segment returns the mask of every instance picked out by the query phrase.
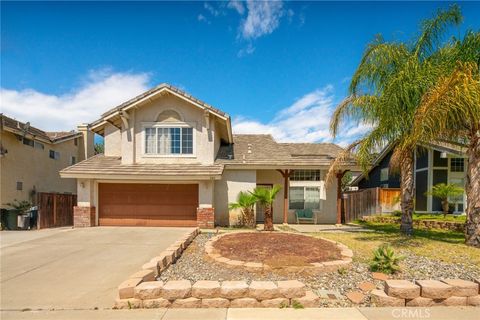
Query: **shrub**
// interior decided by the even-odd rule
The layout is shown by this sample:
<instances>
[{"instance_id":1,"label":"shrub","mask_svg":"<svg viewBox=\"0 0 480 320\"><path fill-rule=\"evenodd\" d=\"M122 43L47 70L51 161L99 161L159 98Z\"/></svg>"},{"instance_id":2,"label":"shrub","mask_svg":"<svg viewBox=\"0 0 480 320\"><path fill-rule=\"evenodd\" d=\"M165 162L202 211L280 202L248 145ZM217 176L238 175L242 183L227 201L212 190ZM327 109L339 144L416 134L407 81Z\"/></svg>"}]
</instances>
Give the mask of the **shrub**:
<instances>
[{"instance_id":1,"label":"shrub","mask_svg":"<svg viewBox=\"0 0 480 320\"><path fill-rule=\"evenodd\" d=\"M399 262L404 259L404 257L396 254L391 246L384 244L379 247L373 251L373 258L370 265L372 271L377 271L385 273L390 274L394 273L400 270Z\"/></svg>"}]
</instances>

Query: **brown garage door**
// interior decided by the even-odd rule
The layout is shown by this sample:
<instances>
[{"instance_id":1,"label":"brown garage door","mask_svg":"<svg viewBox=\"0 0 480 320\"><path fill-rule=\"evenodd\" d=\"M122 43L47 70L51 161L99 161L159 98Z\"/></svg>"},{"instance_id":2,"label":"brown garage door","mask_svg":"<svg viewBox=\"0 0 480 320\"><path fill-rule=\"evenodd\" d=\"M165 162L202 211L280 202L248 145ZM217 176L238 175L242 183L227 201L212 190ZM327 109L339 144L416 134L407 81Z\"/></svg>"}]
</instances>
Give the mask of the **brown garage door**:
<instances>
[{"instance_id":1,"label":"brown garage door","mask_svg":"<svg viewBox=\"0 0 480 320\"><path fill-rule=\"evenodd\" d=\"M104 226L196 226L196 212L198 205L198 184L122 184L100 183L99 188L99 225Z\"/></svg>"}]
</instances>

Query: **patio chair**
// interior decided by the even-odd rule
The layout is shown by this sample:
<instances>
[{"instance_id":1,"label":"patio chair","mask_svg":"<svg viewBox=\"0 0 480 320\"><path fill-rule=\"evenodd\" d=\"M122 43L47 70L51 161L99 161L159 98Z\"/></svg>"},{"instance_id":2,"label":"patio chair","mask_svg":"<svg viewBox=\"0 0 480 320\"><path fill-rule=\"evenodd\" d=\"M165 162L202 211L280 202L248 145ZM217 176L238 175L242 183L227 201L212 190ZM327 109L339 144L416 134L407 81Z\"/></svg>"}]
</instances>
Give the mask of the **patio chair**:
<instances>
[{"instance_id":1,"label":"patio chair","mask_svg":"<svg viewBox=\"0 0 480 320\"><path fill-rule=\"evenodd\" d=\"M316 224L316 213L312 211L314 210L308 209L305 209L301 210L297 210L295 211L296 219L297 224L300 224L302 222L311 222L312 224Z\"/></svg>"}]
</instances>

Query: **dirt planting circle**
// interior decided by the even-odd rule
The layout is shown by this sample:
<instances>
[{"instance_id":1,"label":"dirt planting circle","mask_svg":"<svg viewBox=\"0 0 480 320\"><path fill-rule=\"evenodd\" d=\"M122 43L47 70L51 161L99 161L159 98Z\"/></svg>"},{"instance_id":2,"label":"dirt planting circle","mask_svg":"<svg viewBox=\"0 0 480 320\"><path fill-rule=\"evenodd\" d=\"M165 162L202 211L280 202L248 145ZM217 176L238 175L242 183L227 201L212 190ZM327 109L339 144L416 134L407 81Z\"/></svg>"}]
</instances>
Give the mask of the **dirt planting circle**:
<instances>
[{"instance_id":1,"label":"dirt planting circle","mask_svg":"<svg viewBox=\"0 0 480 320\"><path fill-rule=\"evenodd\" d=\"M326 239L291 233L281 232L233 232L218 235L209 240L206 245L205 249L208 255L219 263L224 263L231 266L243 266L248 268L257 269L303 267L329 268L330 269L349 264L353 255L352 251L342 244Z\"/></svg>"}]
</instances>

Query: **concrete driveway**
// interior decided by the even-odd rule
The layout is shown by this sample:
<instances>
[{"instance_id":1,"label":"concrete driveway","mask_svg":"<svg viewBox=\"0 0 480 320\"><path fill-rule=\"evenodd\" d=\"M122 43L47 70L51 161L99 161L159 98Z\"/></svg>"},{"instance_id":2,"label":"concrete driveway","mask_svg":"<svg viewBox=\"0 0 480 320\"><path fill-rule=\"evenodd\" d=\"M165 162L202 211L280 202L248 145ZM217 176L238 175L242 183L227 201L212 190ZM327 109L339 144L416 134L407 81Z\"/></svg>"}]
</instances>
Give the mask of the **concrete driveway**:
<instances>
[{"instance_id":1,"label":"concrete driveway","mask_svg":"<svg viewBox=\"0 0 480 320\"><path fill-rule=\"evenodd\" d=\"M1 265L0 276L1 295L0 306L2 310L41 309L79 309L108 308L112 307L115 299L117 286L135 272L141 270L141 266L170 245L192 228L101 227L78 229L55 229L35 231L0 231L0 261Z\"/></svg>"}]
</instances>

